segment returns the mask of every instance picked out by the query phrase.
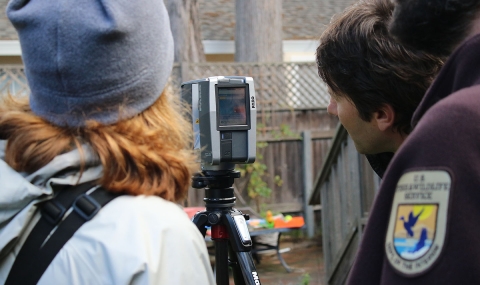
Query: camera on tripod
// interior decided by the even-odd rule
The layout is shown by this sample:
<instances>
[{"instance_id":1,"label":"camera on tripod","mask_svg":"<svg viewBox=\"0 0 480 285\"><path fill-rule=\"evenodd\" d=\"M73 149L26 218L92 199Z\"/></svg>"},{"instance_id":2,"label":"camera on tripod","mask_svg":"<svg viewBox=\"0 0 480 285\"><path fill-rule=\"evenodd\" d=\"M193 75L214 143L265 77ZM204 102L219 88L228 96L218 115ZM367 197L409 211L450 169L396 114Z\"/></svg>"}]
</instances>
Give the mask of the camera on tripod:
<instances>
[{"instance_id":1,"label":"camera on tripod","mask_svg":"<svg viewBox=\"0 0 480 285\"><path fill-rule=\"evenodd\" d=\"M252 285L261 284L251 254L252 242L246 222L249 216L234 208L236 198L233 187L234 179L240 177L240 173L234 170L235 164L254 163L256 155L256 105L254 83L252 77L228 76L216 76L185 82L181 84L182 94L182 99L191 106L192 123L194 134L194 149L200 153L202 173L196 173L192 180L192 188L205 188L205 210L195 214L193 221L201 233L205 236L207 227L211 227L211 237L215 245L215 264L216 280L218 285L224 285L229 284L229 275L228 266L232 268L235 284L243 284Z\"/></svg>"},{"instance_id":2,"label":"camera on tripod","mask_svg":"<svg viewBox=\"0 0 480 285\"><path fill-rule=\"evenodd\" d=\"M254 84L252 77L228 76L216 76L182 83L182 99L192 106L192 122L194 133L194 149L199 150L203 170L216 169L223 164L230 166L236 163L254 163L256 155L256 106Z\"/></svg>"}]
</instances>

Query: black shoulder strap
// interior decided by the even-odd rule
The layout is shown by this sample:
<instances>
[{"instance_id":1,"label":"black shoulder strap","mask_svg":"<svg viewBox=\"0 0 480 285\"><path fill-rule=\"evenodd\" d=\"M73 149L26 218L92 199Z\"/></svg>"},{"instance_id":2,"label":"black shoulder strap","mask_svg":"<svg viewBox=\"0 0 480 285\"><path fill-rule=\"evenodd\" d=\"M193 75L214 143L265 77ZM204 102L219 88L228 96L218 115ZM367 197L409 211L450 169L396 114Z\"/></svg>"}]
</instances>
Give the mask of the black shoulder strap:
<instances>
[{"instance_id":1,"label":"black shoulder strap","mask_svg":"<svg viewBox=\"0 0 480 285\"><path fill-rule=\"evenodd\" d=\"M16 258L5 284L8 285L12 284L32 285L37 283L53 259L63 246L73 235L78 228L86 222L94 217L103 206L120 195L109 192L103 188L99 187L90 194L85 194L96 185L89 183L85 183L79 185L67 188L60 191L56 197L42 204L40 207L42 215L25 242ZM73 209L69 215L64 218L65 214L71 208ZM51 234L54 229L56 230Z\"/></svg>"}]
</instances>

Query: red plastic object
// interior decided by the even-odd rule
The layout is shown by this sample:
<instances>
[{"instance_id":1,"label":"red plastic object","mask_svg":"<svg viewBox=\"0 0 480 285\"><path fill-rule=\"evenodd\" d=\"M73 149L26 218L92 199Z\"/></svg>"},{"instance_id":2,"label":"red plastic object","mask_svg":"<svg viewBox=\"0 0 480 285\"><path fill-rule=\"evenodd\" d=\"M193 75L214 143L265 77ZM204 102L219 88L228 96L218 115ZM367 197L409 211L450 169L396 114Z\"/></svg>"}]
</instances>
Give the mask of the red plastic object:
<instances>
[{"instance_id":1,"label":"red plastic object","mask_svg":"<svg viewBox=\"0 0 480 285\"><path fill-rule=\"evenodd\" d=\"M282 219L275 219L274 222L274 228L299 228L303 226L305 224L304 219L303 217L299 216L297 217L292 217L292 219L287 222Z\"/></svg>"}]
</instances>

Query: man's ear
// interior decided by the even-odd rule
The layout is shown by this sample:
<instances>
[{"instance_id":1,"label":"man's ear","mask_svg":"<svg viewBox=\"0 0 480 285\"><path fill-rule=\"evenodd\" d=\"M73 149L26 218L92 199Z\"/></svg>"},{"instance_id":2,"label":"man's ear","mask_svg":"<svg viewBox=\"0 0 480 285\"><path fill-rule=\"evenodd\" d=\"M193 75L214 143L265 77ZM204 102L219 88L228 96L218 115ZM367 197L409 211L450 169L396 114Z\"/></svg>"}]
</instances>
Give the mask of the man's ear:
<instances>
[{"instance_id":1,"label":"man's ear","mask_svg":"<svg viewBox=\"0 0 480 285\"><path fill-rule=\"evenodd\" d=\"M392 127L395 120L395 112L392 106L388 104L383 104L380 109L373 113L373 119L377 121L377 125L380 131L384 131Z\"/></svg>"}]
</instances>

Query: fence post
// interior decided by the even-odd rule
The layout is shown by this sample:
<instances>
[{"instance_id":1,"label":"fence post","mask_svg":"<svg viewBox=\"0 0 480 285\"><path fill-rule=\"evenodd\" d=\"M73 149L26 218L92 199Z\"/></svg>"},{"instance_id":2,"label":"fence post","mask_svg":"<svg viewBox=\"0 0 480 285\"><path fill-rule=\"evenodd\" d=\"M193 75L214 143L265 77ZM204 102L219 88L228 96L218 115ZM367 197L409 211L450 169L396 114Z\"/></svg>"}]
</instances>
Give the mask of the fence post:
<instances>
[{"instance_id":1,"label":"fence post","mask_svg":"<svg viewBox=\"0 0 480 285\"><path fill-rule=\"evenodd\" d=\"M307 234L308 238L312 238L314 235L314 222L313 207L309 205L309 201L313 186L312 163L312 147L311 132L308 130L302 132L303 142L303 179L304 183L303 195L304 217L307 229Z\"/></svg>"},{"instance_id":2,"label":"fence post","mask_svg":"<svg viewBox=\"0 0 480 285\"><path fill-rule=\"evenodd\" d=\"M181 78L180 82L184 82L190 80L189 77L189 63L187 62L181 62L180 65L180 74Z\"/></svg>"}]
</instances>

